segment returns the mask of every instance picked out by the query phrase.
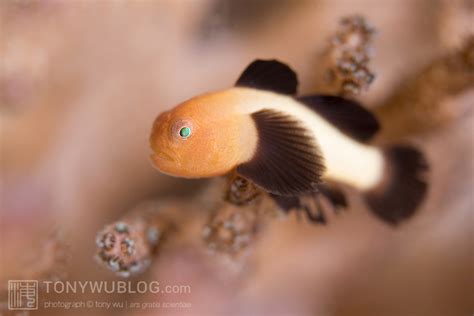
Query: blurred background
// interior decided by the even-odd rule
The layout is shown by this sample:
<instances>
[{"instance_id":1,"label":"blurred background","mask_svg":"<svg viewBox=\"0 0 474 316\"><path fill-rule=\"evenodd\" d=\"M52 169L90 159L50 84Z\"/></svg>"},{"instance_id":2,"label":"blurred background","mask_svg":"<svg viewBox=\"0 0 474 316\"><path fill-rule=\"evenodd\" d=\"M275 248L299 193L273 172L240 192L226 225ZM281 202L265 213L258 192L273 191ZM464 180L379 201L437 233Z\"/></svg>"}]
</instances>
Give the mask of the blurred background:
<instances>
[{"instance_id":1,"label":"blurred background","mask_svg":"<svg viewBox=\"0 0 474 316\"><path fill-rule=\"evenodd\" d=\"M473 2L468 0L367 0L239 1L225 0L59 1L5 0L0 2L0 105L1 129L0 280L33 278L79 280L114 280L118 278L94 262L96 232L146 199L172 199L178 203L190 203L210 182L175 179L160 174L149 164L148 134L156 115L199 93L231 87L243 69L256 58L276 58L289 64L299 73L300 93L334 91L324 78L329 65L325 55L331 38L337 30L342 17L360 14L376 30L370 67L376 77L373 83L356 97L379 115L387 131L386 140L415 142L425 151L431 166L429 195L418 215L405 224L393 229L369 215L356 192L348 191L351 209L323 226L312 225L294 216L269 221L244 255L238 258L208 252L199 231L207 216L206 210L184 209L181 216L197 218L182 234L182 241L160 253L146 274L137 276L135 280L159 280L165 284L190 284L193 292L175 297L158 295L135 298L141 301L183 301L193 303L190 309L152 309L136 312L141 315L464 315L473 313L473 187L474 183L473 118L474 93ZM84 310L74 311L82 315L135 314L135 310ZM56 309L31 314L60 315L72 312ZM461 49L461 63L455 58Z\"/></svg>"}]
</instances>

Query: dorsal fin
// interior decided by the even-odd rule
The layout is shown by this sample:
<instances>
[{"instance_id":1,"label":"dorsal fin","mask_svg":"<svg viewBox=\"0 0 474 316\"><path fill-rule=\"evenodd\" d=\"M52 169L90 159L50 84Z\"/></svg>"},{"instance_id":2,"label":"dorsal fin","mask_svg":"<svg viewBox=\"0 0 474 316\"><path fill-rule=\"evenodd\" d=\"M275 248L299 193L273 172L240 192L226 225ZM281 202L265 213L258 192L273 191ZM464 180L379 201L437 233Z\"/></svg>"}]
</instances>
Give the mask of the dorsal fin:
<instances>
[{"instance_id":1,"label":"dorsal fin","mask_svg":"<svg viewBox=\"0 0 474 316\"><path fill-rule=\"evenodd\" d=\"M258 142L256 152L251 160L242 164L237 167L237 172L257 185L270 193L289 196L316 191L324 168L323 159L315 139L297 120L290 116L273 110L262 110L252 115L258 134Z\"/></svg>"},{"instance_id":2,"label":"dorsal fin","mask_svg":"<svg viewBox=\"0 0 474 316\"><path fill-rule=\"evenodd\" d=\"M342 132L347 134L357 140L363 142L369 141L376 133L379 129L379 124L375 116L369 111L356 102L354 101L335 96L315 95L296 98L297 100L309 107L335 126Z\"/></svg>"},{"instance_id":3,"label":"dorsal fin","mask_svg":"<svg viewBox=\"0 0 474 316\"><path fill-rule=\"evenodd\" d=\"M296 73L287 65L276 60L254 60L244 71L236 82L236 86L248 87L265 90L269 90L274 92L291 95L296 94L298 82Z\"/></svg>"}]
</instances>

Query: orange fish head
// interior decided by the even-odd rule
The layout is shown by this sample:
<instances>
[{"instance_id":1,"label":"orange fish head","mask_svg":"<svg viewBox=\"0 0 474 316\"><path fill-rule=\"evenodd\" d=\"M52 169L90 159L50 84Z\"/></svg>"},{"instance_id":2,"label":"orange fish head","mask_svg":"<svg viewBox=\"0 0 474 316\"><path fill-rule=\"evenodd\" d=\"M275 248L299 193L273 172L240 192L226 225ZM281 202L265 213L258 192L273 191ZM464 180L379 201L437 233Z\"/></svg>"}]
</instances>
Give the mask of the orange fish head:
<instances>
[{"instance_id":1,"label":"orange fish head","mask_svg":"<svg viewBox=\"0 0 474 316\"><path fill-rule=\"evenodd\" d=\"M222 110L222 104L218 108L213 99L195 98L181 104L172 110L159 115L154 123L149 141L153 152L151 159L154 166L163 173L177 177L194 178L209 177L222 175L230 171L245 158L248 151L244 145L249 143L247 136L250 127L244 125L249 123L243 115L238 115L229 110Z\"/></svg>"}]
</instances>

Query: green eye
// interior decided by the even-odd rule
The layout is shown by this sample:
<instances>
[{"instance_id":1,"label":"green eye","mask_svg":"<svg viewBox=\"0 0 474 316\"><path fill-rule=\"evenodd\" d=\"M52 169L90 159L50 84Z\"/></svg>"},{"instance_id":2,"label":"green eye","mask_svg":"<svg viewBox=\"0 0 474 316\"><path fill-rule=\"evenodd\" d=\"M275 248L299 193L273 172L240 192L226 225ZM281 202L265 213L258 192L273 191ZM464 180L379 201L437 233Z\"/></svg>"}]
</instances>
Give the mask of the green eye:
<instances>
[{"instance_id":1,"label":"green eye","mask_svg":"<svg viewBox=\"0 0 474 316\"><path fill-rule=\"evenodd\" d=\"M186 138L190 136L191 132L190 128L188 127L182 127L179 132L179 134L182 138Z\"/></svg>"}]
</instances>

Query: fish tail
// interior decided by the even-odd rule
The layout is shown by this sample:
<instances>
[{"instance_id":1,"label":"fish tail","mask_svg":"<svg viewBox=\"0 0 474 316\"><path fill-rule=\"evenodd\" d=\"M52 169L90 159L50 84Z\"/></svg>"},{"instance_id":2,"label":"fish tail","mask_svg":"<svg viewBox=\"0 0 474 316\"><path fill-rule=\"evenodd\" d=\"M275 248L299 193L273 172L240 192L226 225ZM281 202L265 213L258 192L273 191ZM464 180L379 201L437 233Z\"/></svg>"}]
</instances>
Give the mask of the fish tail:
<instances>
[{"instance_id":1,"label":"fish tail","mask_svg":"<svg viewBox=\"0 0 474 316\"><path fill-rule=\"evenodd\" d=\"M384 153L388 163L386 169L384 178L377 187L365 193L365 198L367 203L373 213L380 218L393 225L409 218L417 211L426 194L428 187L425 177L425 173L428 169L428 165L423 154L417 149L413 147L404 145L397 145L384 149Z\"/></svg>"}]
</instances>

